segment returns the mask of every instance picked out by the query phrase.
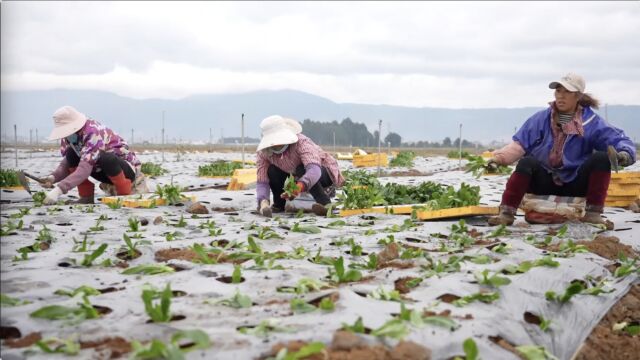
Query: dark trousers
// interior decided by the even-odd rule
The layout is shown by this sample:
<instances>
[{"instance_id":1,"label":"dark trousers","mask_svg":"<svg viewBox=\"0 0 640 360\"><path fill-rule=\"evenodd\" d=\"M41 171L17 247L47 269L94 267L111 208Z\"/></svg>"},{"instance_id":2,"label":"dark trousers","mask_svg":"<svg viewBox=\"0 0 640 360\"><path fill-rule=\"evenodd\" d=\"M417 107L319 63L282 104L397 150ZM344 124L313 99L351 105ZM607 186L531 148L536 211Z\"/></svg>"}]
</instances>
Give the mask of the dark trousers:
<instances>
[{"instance_id":1,"label":"dark trousers","mask_svg":"<svg viewBox=\"0 0 640 360\"><path fill-rule=\"evenodd\" d=\"M90 176L103 183L107 183L112 184L112 183L109 177L118 175L123 170L126 178L133 182L135 181L135 173L127 162L113 153L102 152L98 158L96 166L94 167ZM66 159L70 168L76 168L80 162L80 158L73 149L68 149L66 153ZM102 171L95 171L98 167Z\"/></svg>"},{"instance_id":2,"label":"dark trousers","mask_svg":"<svg viewBox=\"0 0 640 360\"><path fill-rule=\"evenodd\" d=\"M586 204L600 208L604 205L611 176L611 166L606 152L594 152L582 165L579 169L576 178L571 182L559 186L554 182L552 174L547 171L537 159L529 156L522 158L518 163L508 182L502 198L502 205L517 208L526 192L538 195L554 195L559 196L586 197Z\"/></svg>"},{"instance_id":3,"label":"dark trousers","mask_svg":"<svg viewBox=\"0 0 640 360\"><path fill-rule=\"evenodd\" d=\"M269 184L273 195L273 205L284 210L286 200L281 198L281 195L284 191L284 184L289 174L283 171L279 168L273 165L270 165L267 172L269 180ZM321 174L320 178L316 184L306 191L312 196L317 203L324 205L329 204L331 201L324 188L334 185L325 167L321 167ZM304 175L306 171L303 165L299 165L296 169L294 175L297 179Z\"/></svg>"}]
</instances>

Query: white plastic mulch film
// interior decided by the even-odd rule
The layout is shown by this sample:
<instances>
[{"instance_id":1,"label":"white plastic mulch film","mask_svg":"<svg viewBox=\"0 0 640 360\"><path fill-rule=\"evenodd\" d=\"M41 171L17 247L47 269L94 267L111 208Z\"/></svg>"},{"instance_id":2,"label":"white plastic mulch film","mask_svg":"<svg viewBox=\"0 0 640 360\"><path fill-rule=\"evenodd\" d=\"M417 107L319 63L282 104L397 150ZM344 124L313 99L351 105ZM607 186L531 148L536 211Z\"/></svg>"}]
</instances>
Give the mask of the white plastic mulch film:
<instances>
[{"instance_id":1,"label":"white plastic mulch film","mask_svg":"<svg viewBox=\"0 0 640 360\"><path fill-rule=\"evenodd\" d=\"M456 237L451 235L453 225L460 226L459 220L408 223L409 216L380 215L339 218L286 215L268 220L251 213L256 207L255 190L229 192L214 189L192 192L206 207L220 209L194 219L180 207L161 207L150 209L112 209L102 204L89 207L62 206L34 208L21 218L10 216L33 205L26 191L2 192L2 225L23 221L22 227L1 238L2 294L31 303L2 308L2 327L16 327L23 336L37 331L44 337L88 341L117 336L144 343L156 338L166 343L176 331L199 329L208 334L212 346L184 354L188 358L247 359L266 355L274 344L297 340L330 344L334 332L361 317L365 328L378 329L400 313L401 303L393 300L394 281L404 277L422 278L402 297L405 309L441 313L449 309L455 330L438 325L405 323L408 332L402 338L430 348L433 360L465 355L461 343L473 337L482 359L517 359L517 355L495 342L505 342L514 346L539 345L559 359L570 359L606 312L638 281L637 273L615 278L608 268L616 262L566 245L571 241L591 240L598 234L616 237L639 252L640 248L638 215L627 210L607 208L605 215L616 224L617 232L575 222L559 230L560 226L526 225L521 216L503 233L488 237L496 228L489 228L483 218L467 218L465 224L469 229L460 236L481 232L474 240L487 240L456 250ZM107 258L117 262L116 254L123 244L123 234L133 235L127 222L132 216L149 220L138 234L151 243L139 246L142 256L128 262L130 267L156 263L155 253L162 249L187 248L198 242L207 248L215 239L241 243L245 252L250 234L263 253L285 252L293 256L258 265L253 259L241 264L242 283L232 284L216 280L234 273L233 263L202 264L184 260L168 260L185 270L159 275L124 275L119 267L99 265ZM382 182L413 183L432 181L457 186L462 181L481 187L482 204L498 206L507 176L474 177L456 169L458 160L418 157L413 168L432 176L381 178ZM375 270L359 269L365 279L302 294L282 292L283 287L295 288L301 278L328 282L329 266L319 263L319 257L343 257L345 268L352 264L366 264L370 254L378 254L392 241L402 246L395 265ZM108 307L113 311L98 318L73 323L33 318L28 315L47 305L75 306L82 299L53 294L58 289L72 290L82 285L116 290L88 297L92 304ZM160 184L176 183L194 188L223 184L225 180L197 178L197 166L219 159L238 159L241 154L187 153L165 154L168 173L153 180ZM171 313L186 318L161 324L150 323L140 295L146 283L160 289L168 284L187 295L172 298ZM54 168L60 157L51 151L20 157L21 168L42 176ZM302 313L291 310L291 299L298 298L309 301L334 292L339 293L333 312L319 309ZM29 253L27 260L13 260L19 248L32 244L45 224L55 239L48 250ZM87 231L91 251L106 243L108 247L90 268L78 264L88 252L76 252ZM2 344L2 358L51 358L36 347L12 349ZM588 289L564 302L546 299L545 293L552 290L560 298L573 280L580 280ZM268 331L264 337L238 332L242 326L255 326L270 320L282 331ZM481 292L498 294L493 302L472 301L462 307L446 302ZM252 307L238 309L218 303L233 296L238 292L251 298ZM545 241L549 244L565 244L562 258L534 245ZM393 345L399 340L390 336L361 335L371 343ZM487 278L508 278L511 283L500 286L478 284L484 270ZM547 331L525 319L525 312L550 322ZM319 227L321 233L292 232L295 225ZM536 263L522 273L510 274L504 269L514 269L526 262ZM159 153L141 154L142 162L161 162ZM96 350L82 350L77 358L95 358ZM12 165L7 154L2 154L2 168ZM592 296L588 290L600 285L603 292ZM104 230L92 231L101 216ZM265 236L268 227L282 238ZM213 235L203 223L215 223ZM549 235L549 227L561 231L559 235ZM342 169L350 167L350 162L340 161ZM363 255L351 254L359 245ZM164 222L152 224L159 215Z\"/></svg>"}]
</instances>

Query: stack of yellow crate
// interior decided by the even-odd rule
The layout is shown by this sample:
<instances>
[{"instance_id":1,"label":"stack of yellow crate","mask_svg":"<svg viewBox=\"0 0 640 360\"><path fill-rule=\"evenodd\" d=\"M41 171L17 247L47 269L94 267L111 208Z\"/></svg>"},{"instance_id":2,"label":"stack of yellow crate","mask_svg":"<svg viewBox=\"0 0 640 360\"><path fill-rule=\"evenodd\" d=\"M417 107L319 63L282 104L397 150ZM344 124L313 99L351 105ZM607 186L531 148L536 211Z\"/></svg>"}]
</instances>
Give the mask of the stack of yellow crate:
<instances>
[{"instance_id":1,"label":"stack of yellow crate","mask_svg":"<svg viewBox=\"0 0 640 360\"><path fill-rule=\"evenodd\" d=\"M605 201L605 206L616 207L627 207L633 202L640 198L640 172L628 172L612 173L610 185L609 185L607 197Z\"/></svg>"},{"instance_id":2,"label":"stack of yellow crate","mask_svg":"<svg viewBox=\"0 0 640 360\"><path fill-rule=\"evenodd\" d=\"M251 168L247 169L235 169L230 182L226 190L242 190L246 189L257 182L257 168Z\"/></svg>"},{"instance_id":3,"label":"stack of yellow crate","mask_svg":"<svg viewBox=\"0 0 640 360\"><path fill-rule=\"evenodd\" d=\"M353 165L356 167L377 167L378 165L382 166L387 167L389 162L388 155L384 153L382 154L378 154L356 155L353 156Z\"/></svg>"}]
</instances>

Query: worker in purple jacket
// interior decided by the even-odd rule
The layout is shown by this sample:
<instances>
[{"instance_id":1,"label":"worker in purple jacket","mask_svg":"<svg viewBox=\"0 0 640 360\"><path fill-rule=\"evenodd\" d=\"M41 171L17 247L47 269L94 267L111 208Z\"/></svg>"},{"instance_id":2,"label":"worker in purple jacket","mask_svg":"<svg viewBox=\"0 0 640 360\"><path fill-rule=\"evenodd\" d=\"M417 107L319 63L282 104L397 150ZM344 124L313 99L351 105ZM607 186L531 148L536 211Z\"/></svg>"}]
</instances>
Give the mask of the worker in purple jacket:
<instances>
[{"instance_id":1,"label":"worker in purple jacket","mask_svg":"<svg viewBox=\"0 0 640 360\"><path fill-rule=\"evenodd\" d=\"M581 76L571 73L549 84L549 88L554 89L555 101L550 103L548 108L538 112L528 119L513 137L513 142L495 152L488 163L507 165L519 160L515 170L509 179L502 197L499 215L488 219L491 225L512 225L517 210L526 192L541 195L551 195L577 197L586 197L586 212L582 220L589 223L604 224L602 213L611 176L611 163L606 151L609 146L613 146L617 152L618 165L627 166L633 164L636 159L636 150L633 142L619 129L613 126L594 112L598 107L599 101L585 92L585 81Z\"/></svg>"}]
</instances>

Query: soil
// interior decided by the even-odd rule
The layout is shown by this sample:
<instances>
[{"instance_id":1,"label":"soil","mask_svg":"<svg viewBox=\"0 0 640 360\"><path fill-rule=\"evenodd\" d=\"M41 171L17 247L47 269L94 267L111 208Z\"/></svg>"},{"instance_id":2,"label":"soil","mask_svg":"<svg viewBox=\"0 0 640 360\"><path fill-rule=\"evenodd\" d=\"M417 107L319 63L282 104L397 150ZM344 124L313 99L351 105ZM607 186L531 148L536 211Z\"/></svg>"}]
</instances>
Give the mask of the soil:
<instances>
[{"instance_id":1,"label":"soil","mask_svg":"<svg viewBox=\"0 0 640 360\"><path fill-rule=\"evenodd\" d=\"M613 260L618 259L618 255L621 251L628 257L636 257L640 256L637 252L635 252L631 246L620 243L619 239L617 237L611 236L598 235L593 241L579 241L575 243L586 246L590 252L592 252L602 257Z\"/></svg>"},{"instance_id":2,"label":"soil","mask_svg":"<svg viewBox=\"0 0 640 360\"><path fill-rule=\"evenodd\" d=\"M640 320L640 284L631 285L629 292L614 305L595 328L579 350L573 360L620 359L629 359L636 358L640 351L640 340L638 334L634 337L624 332L615 332L611 329L616 323L636 321Z\"/></svg>"},{"instance_id":3,"label":"soil","mask_svg":"<svg viewBox=\"0 0 640 360\"><path fill-rule=\"evenodd\" d=\"M427 360L431 359L431 350L427 348L410 341L400 341L395 347L389 348L381 344L369 345L361 338L356 334L346 331L336 331L330 346L325 348L322 352L305 358L309 360L321 360L325 359L338 360ZM271 356L275 356L282 348L287 348L290 354L291 353L299 350L308 343L301 341L291 341L286 344L279 343L273 346L270 353L261 358L265 359Z\"/></svg>"},{"instance_id":4,"label":"soil","mask_svg":"<svg viewBox=\"0 0 640 360\"><path fill-rule=\"evenodd\" d=\"M155 254L155 260L159 262L165 262L172 259L186 260L192 262L197 262L200 258L195 251L189 248L171 248L159 250ZM208 256L212 259L217 259L217 263L229 263L240 264L248 260L246 259L230 259L225 255L209 253Z\"/></svg>"},{"instance_id":5,"label":"soil","mask_svg":"<svg viewBox=\"0 0 640 360\"><path fill-rule=\"evenodd\" d=\"M394 289L398 291L402 294L406 294L410 292L412 288L411 288L407 286L407 282L408 282L417 278L415 277L404 277L397 279L394 283Z\"/></svg>"},{"instance_id":6,"label":"soil","mask_svg":"<svg viewBox=\"0 0 640 360\"><path fill-rule=\"evenodd\" d=\"M43 338L39 332L33 332L23 337L15 339L14 338L8 339L4 341L4 346L11 348L22 348L31 346Z\"/></svg>"},{"instance_id":7,"label":"soil","mask_svg":"<svg viewBox=\"0 0 640 360\"><path fill-rule=\"evenodd\" d=\"M217 212L233 212L237 211L237 209L232 207L212 207L211 210Z\"/></svg>"},{"instance_id":8,"label":"soil","mask_svg":"<svg viewBox=\"0 0 640 360\"><path fill-rule=\"evenodd\" d=\"M106 359L114 359L122 357L123 355L132 351L132 347L130 343L126 340L120 337L110 338L112 337L97 341L81 342L80 345L81 349L85 349L92 348L99 352L100 354L99 358Z\"/></svg>"}]
</instances>

